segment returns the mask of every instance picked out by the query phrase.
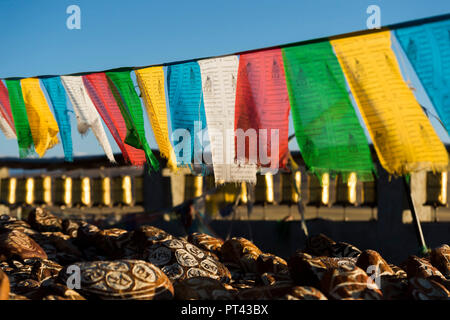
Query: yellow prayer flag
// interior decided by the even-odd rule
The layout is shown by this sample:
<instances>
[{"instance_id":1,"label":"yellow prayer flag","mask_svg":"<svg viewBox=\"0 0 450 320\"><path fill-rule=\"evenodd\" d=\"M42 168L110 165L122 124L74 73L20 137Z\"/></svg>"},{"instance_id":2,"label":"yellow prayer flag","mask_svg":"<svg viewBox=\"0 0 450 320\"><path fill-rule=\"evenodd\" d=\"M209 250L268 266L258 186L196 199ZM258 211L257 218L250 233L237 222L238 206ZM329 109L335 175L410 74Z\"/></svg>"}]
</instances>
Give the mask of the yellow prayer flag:
<instances>
[{"instance_id":1,"label":"yellow prayer flag","mask_svg":"<svg viewBox=\"0 0 450 320\"><path fill-rule=\"evenodd\" d=\"M416 100L413 93L402 77L395 55L391 48L390 30L366 35L334 40L330 41L349 84L353 95L367 127L382 166L391 174L402 175L421 170L440 171L446 171L448 166L448 153L433 128L429 120Z\"/></svg>"},{"instance_id":2,"label":"yellow prayer flag","mask_svg":"<svg viewBox=\"0 0 450 320\"><path fill-rule=\"evenodd\" d=\"M152 67L136 70L137 81L141 92L142 97L148 113L155 137L155 139L159 147L162 156L168 159L168 167L175 172L177 169L175 153L169 139L167 115L164 84L164 77L163 66Z\"/></svg>"},{"instance_id":3,"label":"yellow prayer flag","mask_svg":"<svg viewBox=\"0 0 450 320\"><path fill-rule=\"evenodd\" d=\"M59 142L57 136L59 129L56 121L50 110L49 106L41 89L38 78L21 79L22 92L32 136L36 151L41 158L42 158L46 151L54 146Z\"/></svg>"}]
</instances>

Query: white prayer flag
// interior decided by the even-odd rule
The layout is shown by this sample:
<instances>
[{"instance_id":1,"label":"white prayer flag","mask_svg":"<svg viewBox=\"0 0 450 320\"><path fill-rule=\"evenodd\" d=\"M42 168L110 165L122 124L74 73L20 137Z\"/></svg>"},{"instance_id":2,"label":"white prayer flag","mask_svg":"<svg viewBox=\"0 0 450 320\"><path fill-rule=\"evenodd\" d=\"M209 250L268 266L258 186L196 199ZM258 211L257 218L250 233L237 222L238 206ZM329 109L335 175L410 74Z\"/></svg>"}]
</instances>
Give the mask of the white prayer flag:
<instances>
[{"instance_id":1,"label":"white prayer flag","mask_svg":"<svg viewBox=\"0 0 450 320\"><path fill-rule=\"evenodd\" d=\"M112 150L103 126L101 120L100 116L89 96L87 91L83 83L83 80L81 76L61 76L61 80L72 104L77 118L78 130L81 134L85 133L91 128L109 160L114 163L115 161Z\"/></svg>"},{"instance_id":2,"label":"white prayer flag","mask_svg":"<svg viewBox=\"0 0 450 320\"><path fill-rule=\"evenodd\" d=\"M221 182L245 182L256 183L256 165L252 164L238 164L235 160L235 135L234 131L235 115L235 100L237 79L238 65L239 64L237 56L228 56L226 57L207 59L198 61L200 66L205 112L210 141L214 174L216 183Z\"/></svg>"}]
</instances>

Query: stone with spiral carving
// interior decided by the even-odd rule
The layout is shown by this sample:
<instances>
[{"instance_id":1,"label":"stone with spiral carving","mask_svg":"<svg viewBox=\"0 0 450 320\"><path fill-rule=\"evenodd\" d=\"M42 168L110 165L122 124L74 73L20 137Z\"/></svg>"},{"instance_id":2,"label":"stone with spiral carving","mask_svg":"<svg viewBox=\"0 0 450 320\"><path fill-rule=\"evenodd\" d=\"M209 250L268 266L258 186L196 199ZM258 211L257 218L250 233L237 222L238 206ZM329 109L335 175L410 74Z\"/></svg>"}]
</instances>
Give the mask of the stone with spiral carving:
<instances>
[{"instance_id":1,"label":"stone with spiral carving","mask_svg":"<svg viewBox=\"0 0 450 320\"><path fill-rule=\"evenodd\" d=\"M28 223L36 230L43 232L55 232L62 231L62 220L50 213L49 211L39 207L37 207L30 212L28 216Z\"/></svg>"},{"instance_id":2,"label":"stone with spiral carving","mask_svg":"<svg viewBox=\"0 0 450 320\"><path fill-rule=\"evenodd\" d=\"M306 245L305 252L311 255L316 256L329 256L332 252L332 246L336 244L336 242L331 239L323 234L319 234L317 235L313 235L308 237L306 241Z\"/></svg>"},{"instance_id":3,"label":"stone with spiral carving","mask_svg":"<svg viewBox=\"0 0 450 320\"><path fill-rule=\"evenodd\" d=\"M59 263L63 265L81 261L82 253L73 242L70 236L64 234L60 232L42 232L30 237L37 242L43 249L47 253L48 259Z\"/></svg>"},{"instance_id":4,"label":"stone with spiral carving","mask_svg":"<svg viewBox=\"0 0 450 320\"><path fill-rule=\"evenodd\" d=\"M135 230L132 238L134 245L141 251L150 246L156 243L172 239L174 237L168 233L163 230L153 226L147 225L143 225Z\"/></svg>"},{"instance_id":5,"label":"stone with spiral carving","mask_svg":"<svg viewBox=\"0 0 450 320\"><path fill-rule=\"evenodd\" d=\"M407 272L408 278L417 277L427 278L430 277L441 280L445 280L444 275L435 267L430 263L430 261L424 258L420 258L416 256L410 256L407 260Z\"/></svg>"},{"instance_id":6,"label":"stone with spiral carving","mask_svg":"<svg viewBox=\"0 0 450 320\"><path fill-rule=\"evenodd\" d=\"M22 232L17 230L4 230L0 232L0 261L10 259L15 259L22 260L30 258L36 258L47 259L47 255L43 249L32 239L28 236Z\"/></svg>"},{"instance_id":7,"label":"stone with spiral carving","mask_svg":"<svg viewBox=\"0 0 450 320\"><path fill-rule=\"evenodd\" d=\"M345 266L354 267L356 262L354 258L332 258L324 256L314 257L306 253L298 251L289 259L288 268L289 266L289 272L295 284L310 286L318 286L324 275L327 271L340 266Z\"/></svg>"},{"instance_id":8,"label":"stone with spiral carving","mask_svg":"<svg viewBox=\"0 0 450 320\"><path fill-rule=\"evenodd\" d=\"M380 275L394 275L394 272L387 262L383 259L379 253L373 250L364 250L359 256L357 260L356 265L365 271L368 272L376 272ZM369 271L369 268L375 268L373 271Z\"/></svg>"},{"instance_id":9,"label":"stone with spiral carving","mask_svg":"<svg viewBox=\"0 0 450 320\"><path fill-rule=\"evenodd\" d=\"M355 265L343 264L329 270L323 275L320 285L323 293L325 293L330 299L341 300L345 298L372 300L379 300L383 299L382 293L373 280L360 268Z\"/></svg>"},{"instance_id":10,"label":"stone with spiral carving","mask_svg":"<svg viewBox=\"0 0 450 320\"><path fill-rule=\"evenodd\" d=\"M425 278L418 276L420 277L413 277L409 279L409 292L411 296L414 300L450 300L450 292L445 286L438 282L430 278Z\"/></svg>"},{"instance_id":11,"label":"stone with spiral carving","mask_svg":"<svg viewBox=\"0 0 450 320\"><path fill-rule=\"evenodd\" d=\"M430 256L431 262L446 278L450 280L450 246L448 245L443 245L431 251L431 255Z\"/></svg>"},{"instance_id":12,"label":"stone with spiral carving","mask_svg":"<svg viewBox=\"0 0 450 320\"><path fill-rule=\"evenodd\" d=\"M114 261L105 261L81 262L73 265L80 267L81 277L81 289L77 290L84 296L99 299L108 300L123 299L127 300L131 299L136 300L161 300L173 298L173 288L172 284L168 278L159 268L152 264L141 260L116 260ZM70 275L65 267L60 273L60 278L65 284Z\"/></svg>"},{"instance_id":13,"label":"stone with spiral carving","mask_svg":"<svg viewBox=\"0 0 450 320\"><path fill-rule=\"evenodd\" d=\"M218 238L213 237L207 234L201 233L195 232L197 233L193 233L188 236L188 241L193 244L202 249L210 252L214 254L215 256L220 257L220 253L222 245L223 245L224 241Z\"/></svg>"},{"instance_id":14,"label":"stone with spiral carving","mask_svg":"<svg viewBox=\"0 0 450 320\"><path fill-rule=\"evenodd\" d=\"M30 274L31 278L39 282L42 282L57 276L63 267L54 261L41 259L32 259L35 261L27 261L31 266L32 264L32 269Z\"/></svg>"},{"instance_id":15,"label":"stone with spiral carving","mask_svg":"<svg viewBox=\"0 0 450 320\"><path fill-rule=\"evenodd\" d=\"M223 261L227 263L233 263L239 265L245 272L249 272L256 273L257 271L256 261L259 256L262 252L259 248L250 241L241 237L229 239L223 243L221 250L221 256Z\"/></svg>"},{"instance_id":16,"label":"stone with spiral carving","mask_svg":"<svg viewBox=\"0 0 450 320\"><path fill-rule=\"evenodd\" d=\"M406 278L403 278L396 275L381 275L380 278L380 289L383 294L383 298L386 300L405 300L408 298L407 293L408 286L408 282Z\"/></svg>"},{"instance_id":17,"label":"stone with spiral carving","mask_svg":"<svg viewBox=\"0 0 450 320\"><path fill-rule=\"evenodd\" d=\"M80 246L83 247L87 247L95 244L101 230L96 226L85 222L82 222L77 230L77 235L76 239Z\"/></svg>"},{"instance_id":18,"label":"stone with spiral carving","mask_svg":"<svg viewBox=\"0 0 450 320\"><path fill-rule=\"evenodd\" d=\"M107 256L112 258L121 259L126 258L133 257L132 253L133 249L131 245L132 237L134 232L129 232L125 230L117 228L113 228L109 229L105 229L100 231L95 238L94 243L96 248L98 248Z\"/></svg>"},{"instance_id":19,"label":"stone with spiral carving","mask_svg":"<svg viewBox=\"0 0 450 320\"><path fill-rule=\"evenodd\" d=\"M79 226L80 226L80 224L73 220L69 219L63 219L62 222L62 228L63 232L73 238L76 238Z\"/></svg>"},{"instance_id":20,"label":"stone with spiral carving","mask_svg":"<svg viewBox=\"0 0 450 320\"><path fill-rule=\"evenodd\" d=\"M328 237L322 234L317 234L319 235L314 235L307 238L307 244L306 242L305 252L314 256L325 256L337 258L349 257L354 258L358 257L361 252L359 249L352 245L345 242L336 242Z\"/></svg>"},{"instance_id":21,"label":"stone with spiral carving","mask_svg":"<svg viewBox=\"0 0 450 320\"><path fill-rule=\"evenodd\" d=\"M356 258L361 254L361 250L360 250L354 246L345 242L337 242L337 243L331 246L331 252L330 257L339 258Z\"/></svg>"},{"instance_id":22,"label":"stone with spiral carving","mask_svg":"<svg viewBox=\"0 0 450 320\"><path fill-rule=\"evenodd\" d=\"M258 274L263 274L267 272L277 274L288 274L288 265L286 261L280 257L268 253L264 253L259 255L256 261L256 265Z\"/></svg>"},{"instance_id":23,"label":"stone with spiral carving","mask_svg":"<svg viewBox=\"0 0 450 320\"><path fill-rule=\"evenodd\" d=\"M219 280L223 282L228 282L231 277L230 273L226 267L220 262L214 259L205 251L182 239L175 238L156 243L146 248L143 253L143 258L159 267L173 281L181 281L185 279L199 276L208 277Z\"/></svg>"},{"instance_id":24,"label":"stone with spiral carving","mask_svg":"<svg viewBox=\"0 0 450 320\"><path fill-rule=\"evenodd\" d=\"M39 234L38 232L32 229L30 225L26 222L21 220L17 220L13 218L7 221L3 220L3 222L0 221L0 227L1 229L12 230L17 230L26 234L27 235L32 235Z\"/></svg>"}]
</instances>

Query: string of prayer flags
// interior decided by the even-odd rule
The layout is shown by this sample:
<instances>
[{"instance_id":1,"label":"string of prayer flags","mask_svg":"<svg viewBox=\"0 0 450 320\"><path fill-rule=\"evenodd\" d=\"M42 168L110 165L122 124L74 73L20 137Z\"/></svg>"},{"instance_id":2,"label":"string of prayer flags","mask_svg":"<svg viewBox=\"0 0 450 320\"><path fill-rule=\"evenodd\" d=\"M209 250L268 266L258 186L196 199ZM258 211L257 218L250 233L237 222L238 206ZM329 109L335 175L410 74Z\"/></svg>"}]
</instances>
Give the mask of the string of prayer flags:
<instances>
[{"instance_id":1,"label":"string of prayer flags","mask_svg":"<svg viewBox=\"0 0 450 320\"><path fill-rule=\"evenodd\" d=\"M170 141L169 136L167 113L164 84L164 74L163 67L150 67L141 69L135 71L142 98L146 107L146 108L158 147L162 156L168 159L167 166L173 171L177 171L177 163L176 156Z\"/></svg>"},{"instance_id":2,"label":"string of prayer flags","mask_svg":"<svg viewBox=\"0 0 450 320\"><path fill-rule=\"evenodd\" d=\"M4 82L0 81L0 115L4 120L5 126L7 125L8 126L4 129L10 134L6 138L16 138L14 122L10 105L8 93L7 89L3 83Z\"/></svg>"},{"instance_id":3,"label":"string of prayer flags","mask_svg":"<svg viewBox=\"0 0 450 320\"><path fill-rule=\"evenodd\" d=\"M373 180L373 173L374 169L367 140L347 92L345 79L337 59L329 42L321 42L313 44L283 48L284 63L294 126L296 136L303 158L309 169L319 177L326 173L341 174L345 182L351 172L356 172L359 180L366 181Z\"/></svg>"},{"instance_id":4,"label":"string of prayer flags","mask_svg":"<svg viewBox=\"0 0 450 320\"><path fill-rule=\"evenodd\" d=\"M373 180L374 167L364 131L358 117L359 110L383 167L391 174L403 175L422 170L439 171L448 170L448 154L424 112L401 75L396 57L391 47L391 33L384 29L334 37L329 41L319 40L250 51L237 55L166 64L169 67L126 68L80 75L5 79L6 87L0 80L0 129L7 138L17 138L21 159L36 151L40 157L58 142L59 131L66 161L73 161L72 136L65 89L76 115L78 131L83 135L91 128L110 161L115 162L103 121L120 149L126 162L139 166L146 162L157 171L160 163L153 153L146 138L142 105L130 70L135 70L136 78L161 155L166 158L168 167L175 171L178 167L200 165L204 174L211 163L214 169L216 182L256 182L255 171L259 168L262 174L287 167L288 154L289 114L291 107L296 137L307 167L318 176L340 174L344 179L355 172L361 181ZM424 87L445 127L450 135L450 21L449 14L391 26ZM169 105L165 100L165 70ZM358 111L354 107L349 92L354 97ZM48 93L42 92L39 79Z\"/></svg>"},{"instance_id":5,"label":"string of prayer flags","mask_svg":"<svg viewBox=\"0 0 450 320\"><path fill-rule=\"evenodd\" d=\"M78 130L80 134L85 134L90 129L92 130L110 162L115 162L111 147L108 140L99 115L84 86L82 76L61 76L61 81L67 93L72 105L77 118Z\"/></svg>"},{"instance_id":6,"label":"string of prayer flags","mask_svg":"<svg viewBox=\"0 0 450 320\"><path fill-rule=\"evenodd\" d=\"M60 78L58 76L54 77L50 77L41 79L47 92L53 108L58 125L63 146L65 158L66 161L73 161L73 151L71 131L71 127L69 115L67 107L67 102L65 92Z\"/></svg>"},{"instance_id":7,"label":"string of prayer flags","mask_svg":"<svg viewBox=\"0 0 450 320\"><path fill-rule=\"evenodd\" d=\"M127 133L126 125L120 110L110 89L107 78L105 73L94 73L83 76L83 82L91 99L100 115L107 126L123 155L126 162L130 162L132 165L141 166L146 162L145 153L141 150L133 147L124 143Z\"/></svg>"},{"instance_id":8,"label":"string of prayer flags","mask_svg":"<svg viewBox=\"0 0 450 320\"><path fill-rule=\"evenodd\" d=\"M172 134L172 138L178 166L182 166L189 165L193 162L202 163L203 159L199 158L194 159L195 155L202 155L205 147L209 144L209 138L207 133L205 132L207 127L202 89L202 83L199 64L196 62L190 62L181 64L171 65L167 67L167 82L170 111ZM180 137L178 137L178 132L180 132ZM187 133L189 137L183 135ZM185 138L190 141L184 141Z\"/></svg>"},{"instance_id":9,"label":"string of prayer flags","mask_svg":"<svg viewBox=\"0 0 450 320\"><path fill-rule=\"evenodd\" d=\"M40 86L39 78L27 78L21 80L23 97L27 113L28 120L32 135L36 153L41 157L43 157L47 150L59 143L57 135L59 131L57 123L50 109Z\"/></svg>"},{"instance_id":10,"label":"string of prayer flags","mask_svg":"<svg viewBox=\"0 0 450 320\"><path fill-rule=\"evenodd\" d=\"M412 27L397 29L395 34L403 50L406 54L434 106L448 133L450 133L450 21L446 20Z\"/></svg>"},{"instance_id":11,"label":"string of prayer flags","mask_svg":"<svg viewBox=\"0 0 450 320\"><path fill-rule=\"evenodd\" d=\"M410 89L402 78L395 55L391 48L391 36L389 30L377 33L335 40L331 41L342 69L346 77L370 135L379 158L382 165L390 174L401 175L423 170L432 171L443 171L448 169L448 155L446 150Z\"/></svg>"},{"instance_id":12,"label":"string of prayer flags","mask_svg":"<svg viewBox=\"0 0 450 320\"><path fill-rule=\"evenodd\" d=\"M237 80L238 64L239 64L237 56L229 56L227 57L207 59L199 61L200 66L206 118L208 125L212 158L215 180L216 183L229 182L243 182L256 183L256 164L238 164L235 160L235 141L234 137L235 121L235 100Z\"/></svg>"},{"instance_id":13,"label":"string of prayer flags","mask_svg":"<svg viewBox=\"0 0 450 320\"><path fill-rule=\"evenodd\" d=\"M17 138L19 150L19 158L25 158L30 155L34 153L34 146L33 139L29 123L21 88L20 80L5 80L8 92L9 100L12 112Z\"/></svg>"},{"instance_id":14,"label":"string of prayer flags","mask_svg":"<svg viewBox=\"0 0 450 320\"><path fill-rule=\"evenodd\" d=\"M283 63L281 48L239 55L239 68L237 82L235 110L235 128L237 132L236 145L236 157L239 162L251 160L252 155L255 159L252 162L261 166L286 168L288 156L289 114L290 108ZM245 139L244 132L250 135L248 144L237 139ZM276 137L276 141L272 141L272 134ZM277 163L272 163L272 159L278 159ZM276 155L272 154L273 151L279 153ZM245 143L245 148L239 149Z\"/></svg>"}]
</instances>

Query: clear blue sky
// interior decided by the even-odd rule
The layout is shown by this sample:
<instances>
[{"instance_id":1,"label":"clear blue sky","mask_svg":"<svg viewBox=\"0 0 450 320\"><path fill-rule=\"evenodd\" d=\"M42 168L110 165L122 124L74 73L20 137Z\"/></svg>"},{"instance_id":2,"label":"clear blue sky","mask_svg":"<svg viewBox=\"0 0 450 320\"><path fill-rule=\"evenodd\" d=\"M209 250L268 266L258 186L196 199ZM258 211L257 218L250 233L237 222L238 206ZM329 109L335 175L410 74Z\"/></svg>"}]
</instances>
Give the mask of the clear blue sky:
<instances>
[{"instance_id":1,"label":"clear blue sky","mask_svg":"<svg viewBox=\"0 0 450 320\"><path fill-rule=\"evenodd\" d=\"M93 0L0 0L0 29L2 33L0 39L0 78L15 76L33 76L47 74L61 74L86 71L94 71L123 66L139 66L236 52L245 50L327 36L365 29L367 16L366 8L373 3L381 7L381 24L386 25L450 12L450 0L369 0L313 0L278 1L272 0L209 1ZM76 155L103 154L92 133L82 139L76 131L75 120L72 115L74 150ZM81 8L81 30L69 30L66 26L66 8L74 3ZM0 133L0 156L18 156L17 141L8 140ZM430 109L430 104L420 87L416 96L420 102ZM60 145L46 153L46 157L64 156ZM449 138L436 122L432 121L443 142L450 142ZM150 128L146 119L147 134L152 146L156 147ZM420 86L408 66L406 70L416 87ZM120 151L110 137L114 151ZM295 141L290 147L296 147Z\"/></svg>"}]
</instances>

